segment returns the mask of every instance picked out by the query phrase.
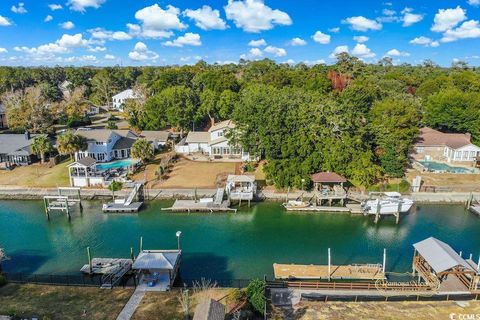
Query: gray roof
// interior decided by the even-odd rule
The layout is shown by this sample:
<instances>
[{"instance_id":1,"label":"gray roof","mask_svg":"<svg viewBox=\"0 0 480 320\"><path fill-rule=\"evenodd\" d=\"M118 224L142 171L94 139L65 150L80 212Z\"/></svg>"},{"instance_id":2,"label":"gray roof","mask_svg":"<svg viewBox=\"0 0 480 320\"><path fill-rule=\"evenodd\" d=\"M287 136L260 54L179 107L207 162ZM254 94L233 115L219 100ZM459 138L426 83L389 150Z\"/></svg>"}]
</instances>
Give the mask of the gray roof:
<instances>
[{"instance_id":1,"label":"gray roof","mask_svg":"<svg viewBox=\"0 0 480 320\"><path fill-rule=\"evenodd\" d=\"M181 255L181 250L143 250L138 256L133 264L132 268L138 270L155 269L159 269L174 270L175 266L178 262Z\"/></svg>"},{"instance_id":2,"label":"gray roof","mask_svg":"<svg viewBox=\"0 0 480 320\"><path fill-rule=\"evenodd\" d=\"M0 134L0 154L16 155L20 155L27 156L33 154L31 151L30 146L32 144L33 140L36 136L42 136L39 134L31 134L29 140L25 139L25 134Z\"/></svg>"},{"instance_id":3,"label":"gray roof","mask_svg":"<svg viewBox=\"0 0 480 320\"><path fill-rule=\"evenodd\" d=\"M86 157L84 157L73 163L68 166L75 166L79 164L80 165L85 167L89 167L95 164L96 164L97 161L93 158L88 156Z\"/></svg>"},{"instance_id":4,"label":"gray roof","mask_svg":"<svg viewBox=\"0 0 480 320\"><path fill-rule=\"evenodd\" d=\"M210 141L210 133L208 132L196 132L192 131L190 132L189 132L186 139L186 143L209 143Z\"/></svg>"},{"instance_id":5,"label":"gray roof","mask_svg":"<svg viewBox=\"0 0 480 320\"><path fill-rule=\"evenodd\" d=\"M228 141L230 141L224 136L221 137L211 141L209 144L209 145L213 145Z\"/></svg>"},{"instance_id":6,"label":"gray roof","mask_svg":"<svg viewBox=\"0 0 480 320\"><path fill-rule=\"evenodd\" d=\"M418 252L426 261L433 269L437 274L441 272L449 270L454 267L461 266L472 271L476 270L462 258L447 244L433 237L430 237L413 245Z\"/></svg>"},{"instance_id":7,"label":"gray roof","mask_svg":"<svg viewBox=\"0 0 480 320\"><path fill-rule=\"evenodd\" d=\"M232 120L226 120L215 124L209 129L209 132L212 132L218 130L227 128L231 128L231 129L235 128L235 125Z\"/></svg>"},{"instance_id":8,"label":"gray roof","mask_svg":"<svg viewBox=\"0 0 480 320\"><path fill-rule=\"evenodd\" d=\"M141 133L141 137L143 137L149 141L158 141L165 142L169 139L170 135L170 132L166 131L142 131Z\"/></svg>"},{"instance_id":9,"label":"gray roof","mask_svg":"<svg viewBox=\"0 0 480 320\"><path fill-rule=\"evenodd\" d=\"M126 137L121 137L115 144L113 147L113 149L127 149L131 148L136 139L134 139Z\"/></svg>"},{"instance_id":10,"label":"gray roof","mask_svg":"<svg viewBox=\"0 0 480 320\"><path fill-rule=\"evenodd\" d=\"M205 299L197 305L194 315L193 320L224 320L225 316L225 306L221 303L212 299Z\"/></svg>"},{"instance_id":11,"label":"gray roof","mask_svg":"<svg viewBox=\"0 0 480 320\"><path fill-rule=\"evenodd\" d=\"M254 175L230 175L232 174L228 175L227 180L229 182L255 182L255 180L256 180Z\"/></svg>"},{"instance_id":12,"label":"gray roof","mask_svg":"<svg viewBox=\"0 0 480 320\"><path fill-rule=\"evenodd\" d=\"M129 130L121 130L99 129L90 129L92 130L86 129L77 129L75 133L84 137L89 140L92 140L102 142L106 142L113 132L123 137L135 138L139 137L136 134Z\"/></svg>"}]
</instances>

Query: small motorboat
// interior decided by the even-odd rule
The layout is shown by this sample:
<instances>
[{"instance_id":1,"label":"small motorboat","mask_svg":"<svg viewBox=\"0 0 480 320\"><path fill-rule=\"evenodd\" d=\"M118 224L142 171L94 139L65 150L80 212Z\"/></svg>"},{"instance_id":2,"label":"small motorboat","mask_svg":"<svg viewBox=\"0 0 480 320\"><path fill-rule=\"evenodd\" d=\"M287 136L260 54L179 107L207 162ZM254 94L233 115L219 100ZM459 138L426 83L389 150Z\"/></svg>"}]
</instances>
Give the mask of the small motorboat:
<instances>
[{"instance_id":1,"label":"small motorboat","mask_svg":"<svg viewBox=\"0 0 480 320\"><path fill-rule=\"evenodd\" d=\"M296 200L290 200L282 205L286 208L306 208L312 205L309 202Z\"/></svg>"},{"instance_id":2,"label":"small motorboat","mask_svg":"<svg viewBox=\"0 0 480 320\"><path fill-rule=\"evenodd\" d=\"M373 199L365 201L360 205L365 213L366 214L376 214L377 212L381 214L391 214L399 212L404 213L408 212L414 203L412 199L403 198L401 194L397 192L383 192L377 199Z\"/></svg>"}]
</instances>

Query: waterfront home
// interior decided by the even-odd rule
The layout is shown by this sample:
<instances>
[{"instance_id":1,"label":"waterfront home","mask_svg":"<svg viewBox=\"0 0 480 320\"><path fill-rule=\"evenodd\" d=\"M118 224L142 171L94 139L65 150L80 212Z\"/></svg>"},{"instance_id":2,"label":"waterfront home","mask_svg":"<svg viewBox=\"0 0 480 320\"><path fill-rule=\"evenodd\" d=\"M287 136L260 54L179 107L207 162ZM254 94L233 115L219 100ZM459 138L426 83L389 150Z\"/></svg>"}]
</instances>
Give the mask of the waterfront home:
<instances>
[{"instance_id":1,"label":"waterfront home","mask_svg":"<svg viewBox=\"0 0 480 320\"><path fill-rule=\"evenodd\" d=\"M474 165L480 154L480 148L471 142L471 135L468 133L445 133L426 127L420 129L420 134L414 146L414 151L411 156L414 160L438 161L468 165Z\"/></svg>"},{"instance_id":2,"label":"waterfront home","mask_svg":"<svg viewBox=\"0 0 480 320\"><path fill-rule=\"evenodd\" d=\"M208 298L200 302L195 309L193 320L225 320L225 306L221 303L215 300Z\"/></svg>"},{"instance_id":3,"label":"waterfront home","mask_svg":"<svg viewBox=\"0 0 480 320\"><path fill-rule=\"evenodd\" d=\"M86 156L80 159L69 165L68 165L70 184L71 186L76 187L104 186L104 177L101 173L97 172L96 166L97 162L94 158Z\"/></svg>"},{"instance_id":4,"label":"waterfront home","mask_svg":"<svg viewBox=\"0 0 480 320\"><path fill-rule=\"evenodd\" d=\"M192 131L188 133L187 137L175 146L175 152L182 154L193 154L197 153L206 155L211 159L229 159L243 161L250 161L251 159L250 154L244 150L241 146L232 143L232 139L227 137L228 132L235 129L235 125L232 120L225 120L214 125L206 132Z\"/></svg>"},{"instance_id":5,"label":"waterfront home","mask_svg":"<svg viewBox=\"0 0 480 320\"><path fill-rule=\"evenodd\" d=\"M9 168L16 165L19 166L25 166L37 161L37 156L32 152L31 145L34 138L39 134L31 134L27 132L24 134L0 134L0 164L1 168Z\"/></svg>"},{"instance_id":6,"label":"waterfront home","mask_svg":"<svg viewBox=\"0 0 480 320\"><path fill-rule=\"evenodd\" d=\"M162 150L166 145L172 134L168 131L142 131L140 135L140 137L145 139L150 142L151 142L155 150Z\"/></svg>"},{"instance_id":7,"label":"waterfront home","mask_svg":"<svg viewBox=\"0 0 480 320\"><path fill-rule=\"evenodd\" d=\"M173 284L178 273L181 261L181 257L182 251L180 250L142 250L132 265L132 269L137 273L139 281L138 282L138 286L149 290L158 291L165 291L169 290Z\"/></svg>"},{"instance_id":8,"label":"waterfront home","mask_svg":"<svg viewBox=\"0 0 480 320\"><path fill-rule=\"evenodd\" d=\"M84 129L80 128L74 133L86 138L87 140L88 146L86 150L80 151L75 153L75 158L77 161L82 158L87 156L93 158L99 162L108 162L117 159L125 159L130 158L130 153L132 145L140 136L129 130L92 129Z\"/></svg>"},{"instance_id":9,"label":"waterfront home","mask_svg":"<svg viewBox=\"0 0 480 320\"><path fill-rule=\"evenodd\" d=\"M6 108L1 102L0 104L0 130L2 129L6 129L8 127L7 124Z\"/></svg>"},{"instance_id":10,"label":"waterfront home","mask_svg":"<svg viewBox=\"0 0 480 320\"><path fill-rule=\"evenodd\" d=\"M128 100L136 99L138 98L135 92L131 89L127 89L117 94L112 97L112 108L119 111L123 111L125 104Z\"/></svg>"}]
</instances>

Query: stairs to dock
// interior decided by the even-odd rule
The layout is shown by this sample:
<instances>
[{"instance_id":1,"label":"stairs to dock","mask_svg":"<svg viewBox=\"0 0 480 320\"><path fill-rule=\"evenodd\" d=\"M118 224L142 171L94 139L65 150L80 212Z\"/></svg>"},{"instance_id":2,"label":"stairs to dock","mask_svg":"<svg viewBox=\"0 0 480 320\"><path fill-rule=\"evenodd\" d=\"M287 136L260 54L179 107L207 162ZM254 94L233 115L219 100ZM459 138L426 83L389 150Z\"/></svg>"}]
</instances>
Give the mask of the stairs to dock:
<instances>
[{"instance_id":1,"label":"stairs to dock","mask_svg":"<svg viewBox=\"0 0 480 320\"><path fill-rule=\"evenodd\" d=\"M132 264L131 262L127 262L125 263L121 263L118 268L110 273L104 274L102 277L102 282L101 289L112 289L123 277L131 268Z\"/></svg>"},{"instance_id":2,"label":"stairs to dock","mask_svg":"<svg viewBox=\"0 0 480 320\"><path fill-rule=\"evenodd\" d=\"M142 186L143 185L139 183L135 183L133 190L131 192L125 202L125 206L129 206L133 201L139 191Z\"/></svg>"},{"instance_id":3,"label":"stairs to dock","mask_svg":"<svg viewBox=\"0 0 480 320\"><path fill-rule=\"evenodd\" d=\"M215 195L214 202L215 205L220 205L222 204L225 190L222 188L218 188Z\"/></svg>"}]
</instances>

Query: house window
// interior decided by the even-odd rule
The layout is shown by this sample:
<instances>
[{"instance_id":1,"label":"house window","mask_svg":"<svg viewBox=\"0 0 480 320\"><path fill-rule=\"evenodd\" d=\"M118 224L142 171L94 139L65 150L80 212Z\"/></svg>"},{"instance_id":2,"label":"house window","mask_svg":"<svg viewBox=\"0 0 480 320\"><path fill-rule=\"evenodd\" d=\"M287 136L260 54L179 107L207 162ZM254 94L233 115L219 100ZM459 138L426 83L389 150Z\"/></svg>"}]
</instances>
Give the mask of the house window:
<instances>
[{"instance_id":1,"label":"house window","mask_svg":"<svg viewBox=\"0 0 480 320\"><path fill-rule=\"evenodd\" d=\"M221 153L221 149L217 147L214 147L213 150L213 154L218 155L222 154Z\"/></svg>"},{"instance_id":2,"label":"house window","mask_svg":"<svg viewBox=\"0 0 480 320\"><path fill-rule=\"evenodd\" d=\"M461 151L456 151L455 154L455 160L460 160L461 158Z\"/></svg>"},{"instance_id":3,"label":"house window","mask_svg":"<svg viewBox=\"0 0 480 320\"><path fill-rule=\"evenodd\" d=\"M230 148L226 147L224 147L223 150L223 154L228 154L226 155L230 154Z\"/></svg>"},{"instance_id":4,"label":"house window","mask_svg":"<svg viewBox=\"0 0 480 320\"><path fill-rule=\"evenodd\" d=\"M216 134L220 137L222 137L224 134L224 132L222 131L220 131Z\"/></svg>"},{"instance_id":5,"label":"house window","mask_svg":"<svg viewBox=\"0 0 480 320\"><path fill-rule=\"evenodd\" d=\"M463 154L463 160L468 160L468 156L469 152L468 151L464 151Z\"/></svg>"},{"instance_id":6,"label":"house window","mask_svg":"<svg viewBox=\"0 0 480 320\"><path fill-rule=\"evenodd\" d=\"M102 145L105 143L96 141L95 144L98 145Z\"/></svg>"},{"instance_id":7,"label":"house window","mask_svg":"<svg viewBox=\"0 0 480 320\"><path fill-rule=\"evenodd\" d=\"M121 152L121 158L125 158L126 157L125 152L126 151L122 149Z\"/></svg>"},{"instance_id":8,"label":"house window","mask_svg":"<svg viewBox=\"0 0 480 320\"><path fill-rule=\"evenodd\" d=\"M105 154L103 153L99 153L98 152L97 157L99 161L104 161L105 159Z\"/></svg>"}]
</instances>

